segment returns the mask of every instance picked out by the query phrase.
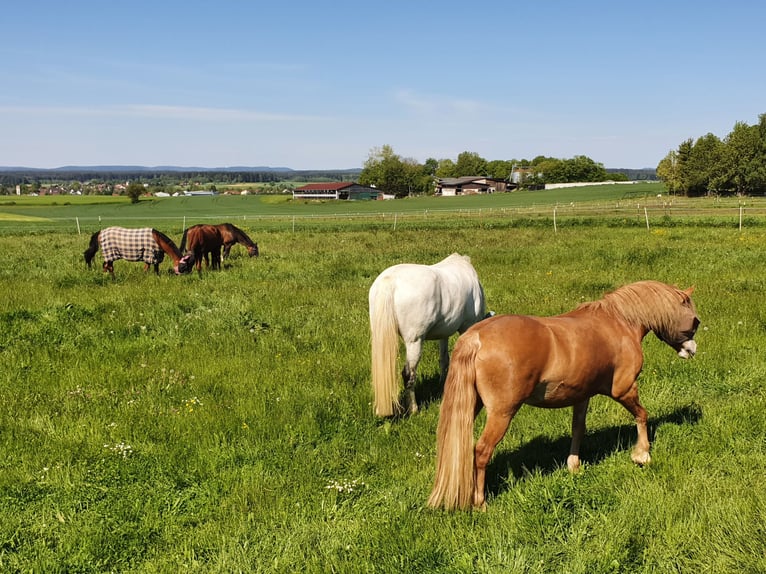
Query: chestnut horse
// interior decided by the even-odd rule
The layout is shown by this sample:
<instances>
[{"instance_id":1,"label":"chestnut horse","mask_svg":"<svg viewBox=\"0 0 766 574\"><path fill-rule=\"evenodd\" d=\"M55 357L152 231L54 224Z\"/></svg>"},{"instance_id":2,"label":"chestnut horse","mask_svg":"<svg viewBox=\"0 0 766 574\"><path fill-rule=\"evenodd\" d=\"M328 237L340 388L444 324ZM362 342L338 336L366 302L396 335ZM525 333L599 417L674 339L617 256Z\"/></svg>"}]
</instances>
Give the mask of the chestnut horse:
<instances>
[{"instance_id":1,"label":"chestnut horse","mask_svg":"<svg viewBox=\"0 0 766 574\"><path fill-rule=\"evenodd\" d=\"M259 256L259 251L257 243L253 242L250 238L244 231L230 223L222 223L214 225L220 232L223 243L223 259L228 258L231 248L238 243L244 246L247 250L250 257ZM187 236L189 232L195 228L202 226L200 225L194 225L185 230L181 242L181 252L185 251L187 242ZM207 264L207 255L205 259Z\"/></svg>"},{"instance_id":2,"label":"chestnut horse","mask_svg":"<svg viewBox=\"0 0 766 574\"><path fill-rule=\"evenodd\" d=\"M504 436L513 417L523 404L551 408L573 406L572 439L567 465L570 472L577 472L580 464L579 454L589 399L598 394L609 396L625 407L635 418L638 436L631 460L642 466L650 461L646 411L639 401L636 380L643 366L642 340L650 330L683 358L693 357L697 348L694 337L699 321L691 296L693 288L683 290L655 281L642 281L621 287L597 301L583 304L574 310L559 316L543 318L517 315L496 316L476 324L458 339L452 357L452 363L446 383L437 432L437 465L435 483L428 502L430 506L449 509L476 507L485 508L485 470L495 448ZM485 427L474 449L473 440L474 419L483 405L487 412Z\"/></svg>"},{"instance_id":3,"label":"chestnut horse","mask_svg":"<svg viewBox=\"0 0 766 574\"><path fill-rule=\"evenodd\" d=\"M124 259L128 261L141 261L145 263L144 271L148 270L150 266L154 266L155 273L159 274L159 265L164 259L164 255L168 254L174 262L173 270L176 275L190 272L194 261L192 255L184 255L170 238L162 232L152 228L135 229L118 227L108 227L91 235L89 247L83 252L86 264L90 268L97 251L101 248L104 261L102 268L104 272L109 272L114 277L113 262L119 259Z\"/></svg>"},{"instance_id":4,"label":"chestnut horse","mask_svg":"<svg viewBox=\"0 0 766 574\"><path fill-rule=\"evenodd\" d=\"M445 380L449 363L448 340L453 333L463 331L484 317L485 309L484 292L469 257L455 253L435 265L401 264L386 268L374 281L369 291L369 308L371 332L372 378L375 412L379 416L390 416L401 410L396 365L400 336L406 345L406 359L402 373L410 414L418 411L414 388L416 373L424 340L439 339L441 383Z\"/></svg>"},{"instance_id":5,"label":"chestnut horse","mask_svg":"<svg viewBox=\"0 0 766 574\"><path fill-rule=\"evenodd\" d=\"M197 271L201 274L201 265L203 257L207 268L210 265L209 256L212 260L212 270L221 270L221 249L223 245L223 240L222 235L217 226L201 224L190 227L185 231L182 240L182 250L186 249L194 255Z\"/></svg>"}]
</instances>

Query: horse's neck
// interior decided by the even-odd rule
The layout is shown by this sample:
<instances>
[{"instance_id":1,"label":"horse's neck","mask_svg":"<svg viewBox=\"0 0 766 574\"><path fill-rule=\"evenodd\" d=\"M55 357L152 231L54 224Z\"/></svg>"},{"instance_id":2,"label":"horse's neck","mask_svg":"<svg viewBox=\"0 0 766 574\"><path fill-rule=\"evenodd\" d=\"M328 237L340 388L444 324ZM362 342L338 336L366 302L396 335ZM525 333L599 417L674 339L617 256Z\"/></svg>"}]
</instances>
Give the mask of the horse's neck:
<instances>
[{"instance_id":1,"label":"horse's neck","mask_svg":"<svg viewBox=\"0 0 766 574\"><path fill-rule=\"evenodd\" d=\"M248 236L242 232L234 232L235 241L239 243L248 247L254 246L254 241L250 240Z\"/></svg>"},{"instance_id":2,"label":"horse's neck","mask_svg":"<svg viewBox=\"0 0 766 574\"><path fill-rule=\"evenodd\" d=\"M158 242L163 251L172 259L174 263L178 263L182 256L179 249L175 249L170 245L163 242Z\"/></svg>"},{"instance_id":3,"label":"horse's neck","mask_svg":"<svg viewBox=\"0 0 766 574\"><path fill-rule=\"evenodd\" d=\"M630 330L636 333L636 334L641 341L648 333L652 329L643 322L633 317L627 316L620 308L602 304L602 300L582 304L575 309L558 316L565 317L600 316L611 321L615 321L623 324Z\"/></svg>"}]
</instances>

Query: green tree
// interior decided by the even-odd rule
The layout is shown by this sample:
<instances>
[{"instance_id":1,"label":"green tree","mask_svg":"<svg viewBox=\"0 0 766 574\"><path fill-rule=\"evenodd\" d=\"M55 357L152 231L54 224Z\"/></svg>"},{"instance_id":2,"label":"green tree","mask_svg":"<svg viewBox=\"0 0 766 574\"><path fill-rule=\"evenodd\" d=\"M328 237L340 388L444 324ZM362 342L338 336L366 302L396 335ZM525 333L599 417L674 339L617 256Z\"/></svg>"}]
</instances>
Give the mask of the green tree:
<instances>
[{"instance_id":1,"label":"green tree","mask_svg":"<svg viewBox=\"0 0 766 574\"><path fill-rule=\"evenodd\" d=\"M431 176L435 176L439 167L439 161L434 158L427 158L423 166L424 174Z\"/></svg>"},{"instance_id":2,"label":"green tree","mask_svg":"<svg viewBox=\"0 0 766 574\"><path fill-rule=\"evenodd\" d=\"M455 165L456 177L471 176L482 176L487 174L487 161L476 153L466 151L459 154Z\"/></svg>"},{"instance_id":3,"label":"green tree","mask_svg":"<svg viewBox=\"0 0 766 574\"><path fill-rule=\"evenodd\" d=\"M493 160L488 162L487 163L487 175L494 178L508 180L510 177L512 168L516 162L504 160Z\"/></svg>"},{"instance_id":4,"label":"green tree","mask_svg":"<svg viewBox=\"0 0 766 574\"><path fill-rule=\"evenodd\" d=\"M415 185L415 172L412 159L405 161L396 154L390 145L385 145L379 148L372 148L359 177L359 184L374 186L384 192L401 197L406 196L412 192Z\"/></svg>"},{"instance_id":5,"label":"green tree","mask_svg":"<svg viewBox=\"0 0 766 574\"><path fill-rule=\"evenodd\" d=\"M448 178L457 177L457 172L455 163L450 159L441 159L438 163L438 167L436 171L436 176L440 178Z\"/></svg>"},{"instance_id":6,"label":"green tree","mask_svg":"<svg viewBox=\"0 0 766 574\"><path fill-rule=\"evenodd\" d=\"M715 175L720 172L723 153L723 144L719 138L711 133L701 137L683 152L684 159L681 163L682 183L684 193L688 196L699 196L704 195L711 191L718 191L713 185L720 182L720 178L714 179ZM682 155L680 147L678 156Z\"/></svg>"},{"instance_id":7,"label":"green tree","mask_svg":"<svg viewBox=\"0 0 766 574\"><path fill-rule=\"evenodd\" d=\"M716 179L718 186L724 189L728 189L740 195L763 192L766 187L766 165L764 161L764 151L766 147L760 125L750 126L743 122L737 122L733 129L725 139L720 163L721 167ZM761 121L766 128L766 116L762 115Z\"/></svg>"},{"instance_id":8,"label":"green tree","mask_svg":"<svg viewBox=\"0 0 766 574\"><path fill-rule=\"evenodd\" d=\"M680 192L680 186L678 162L678 152L671 150L659 163L656 169L657 175L664 184L669 193L674 194Z\"/></svg>"},{"instance_id":9,"label":"green tree","mask_svg":"<svg viewBox=\"0 0 766 574\"><path fill-rule=\"evenodd\" d=\"M608 178L607 173L603 165L584 155L579 155L564 161L567 182L594 182L603 181Z\"/></svg>"},{"instance_id":10,"label":"green tree","mask_svg":"<svg viewBox=\"0 0 766 574\"><path fill-rule=\"evenodd\" d=\"M145 190L144 186L141 182L137 181L132 181L127 185L126 193L130 199L132 204L138 203L141 195L143 194Z\"/></svg>"}]
</instances>

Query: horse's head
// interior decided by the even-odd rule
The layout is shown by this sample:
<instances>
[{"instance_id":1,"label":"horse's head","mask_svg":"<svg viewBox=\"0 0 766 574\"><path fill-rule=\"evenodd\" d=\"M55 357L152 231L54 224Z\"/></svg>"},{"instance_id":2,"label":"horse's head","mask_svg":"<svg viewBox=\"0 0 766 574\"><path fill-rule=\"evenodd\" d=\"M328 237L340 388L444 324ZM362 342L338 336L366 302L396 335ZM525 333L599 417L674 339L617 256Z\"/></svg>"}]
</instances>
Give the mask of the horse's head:
<instances>
[{"instance_id":1,"label":"horse's head","mask_svg":"<svg viewBox=\"0 0 766 574\"><path fill-rule=\"evenodd\" d=\"M674 349L677 353L679 357L686 359L691 358L696 354L697 349L697 345L694 337L698 328L700 321L693 303L690 296L694 289L693 287L682 291L678 290L681 295L681 307L678 313L672 328L665 329L661 332L655 331L657 337Z\"/></svg>"},{"instance_id":2,"label":"horse's head","mask_svg":"<svg viewBox=\"0 0 766 574\"><path fill-rule=\"evenodd\" d=\"M176 275L190 273L192 270L195 262L193 253L189 252L179 259L178 263L174 266L173 270Z\"/></svg>"},{"instance_id":3,"label":"horse's head","mask_svg":"<svg viewBox=\"0 0 766 574\"><path fill-rule=\"evenodd\" d=\"M248 248L248 253L250 257L257 257L259 256L259 252L258 245L257 243L252 243L254 244L249 247Z\"/></svg>"}]
</instances>

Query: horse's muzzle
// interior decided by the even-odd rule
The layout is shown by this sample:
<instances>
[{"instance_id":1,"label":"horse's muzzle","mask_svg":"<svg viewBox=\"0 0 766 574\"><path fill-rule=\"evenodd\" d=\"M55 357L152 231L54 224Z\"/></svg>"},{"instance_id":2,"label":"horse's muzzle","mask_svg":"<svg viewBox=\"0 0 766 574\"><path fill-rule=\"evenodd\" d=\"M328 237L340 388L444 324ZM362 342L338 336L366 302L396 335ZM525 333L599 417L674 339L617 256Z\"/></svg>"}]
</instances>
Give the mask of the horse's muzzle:
<instances>
[{"instance_id":1,"label":"horse's muzzle","mask_svg":"<svg viewBox=\"0 0 766 574\"><path fill-rule=\"evenodd\" d=\"M697 345L693 338L682 343L681 347L678 351L678 356L685 359L689 358L693 358L697 350Z\"/></svg>"}]
</instances>

